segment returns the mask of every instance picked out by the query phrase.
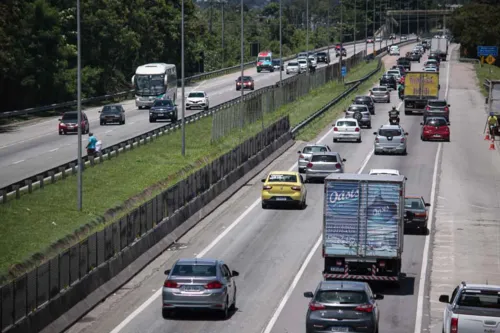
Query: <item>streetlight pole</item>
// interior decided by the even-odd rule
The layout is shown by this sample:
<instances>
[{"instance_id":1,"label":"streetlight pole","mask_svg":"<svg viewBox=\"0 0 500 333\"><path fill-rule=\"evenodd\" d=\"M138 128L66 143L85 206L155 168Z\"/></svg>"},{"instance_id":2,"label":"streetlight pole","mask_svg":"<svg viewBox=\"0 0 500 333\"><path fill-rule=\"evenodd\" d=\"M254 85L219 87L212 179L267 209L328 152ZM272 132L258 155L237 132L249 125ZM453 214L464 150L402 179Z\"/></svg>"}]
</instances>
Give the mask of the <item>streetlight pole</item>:
<instances>
[{"instance_id":1,"label":"streetlight pole","mask_svg":"<svg viewBox=\"0 0 500 333\"><path fill-rule=\"evenodd\" d=\"M376 53L376 49L375 38L376 38L375 34L376 30L375 31L376 24L375 26L376 16L376 0L373 0L373 15L372 28L373 32L372 32L374 40L373 41L373 50L374 56Z\"/></svg>"},{"instance_id":2,"label":"streetlight pole","mask_svg":"<svg viewBox=\"0 0 500 333\"><path fill-rule=\"evenodd\" d=\"M417 39L420 33L419 24L419 0L416 0L417 9L416 7L417 13Z\"/></svg>"},{"instance_id":3,"label":"streetlight pole","mask_svg":"<svg viewBox=\"0 0 500 333\"><path fill-rule=\"evenodd\" d=\"M328 58L330 55L330 51L329 49L331 37L330 32L331 32L330 23L330 7L331 3L330 0L328 0L327 11L327 48L327 52Z\"/></svg>"},{"instance_id":4,"label":"streetlight pole","mask_svg":"<svg viewBox=\"0 0 500 333\"><path fill-rule=\"evenodd\" d=\"M244 112L244 7L243 0L240 0L241 19L240 38L240 50L241 54L240 55L240 59L241 65L240 63L241 73L241 95L240 108L241 112L240 116L241 126L240 130L242 130L243 126L244 118L243 110Z\"/></svg>"},{"instance_id":5,"label":"streetlight pole","mask_svg":"<svg viewBox=\"0 0 500 333\"><path fill-rule=\"evenodd\" d=\"M354 19L353 34L354 49L353 51L355 56L356 54L356 35L357 15L357 0L354 0Z\"/></svg>"},{"instance_id":6,"label":"streetlight pole","mask_svg":"<svg viewBox=\"0 0 500 333\"><path fill-rule=\"evenodd\" d=\"M224 35L224 31L225 33L224 27L225 29L224 22L224 6L225 0L222 0L221 3L221 13L222 19L221 28L222 32L221 36L222 48L222 59L221 68L224 68L225 66L224 61L225 57L224 56L225 51Z\"/></svg>"},{"instance_id":7,"label":"streetlight pole","mask_svg":"<svg viewBox=\"0 0 500 333\"><path fill-rule=\"evenodd\" d=\"M399 38L401 38L402 30L402 12L403 8L402 3L403 5L402 1L404 0L400 0L399 11Z\"/></svg>"},{"instance_id":8,"label":"streetlight pole","mask_svg":"<svg viewBox=\"0 0 500 333\"><path fill-rule=\"evenodd\" d=\"M82 152L82 133L81 96L81 40L80 17L80 0L77 0L77 6L76 10L77 20L77 106L78 136L78 148L77 157L78 161L77 180L77 205L78 211L82 211L83 199L82 187L83 183L82 174L83 169Z\"/></svg>"},{"instance_id":9,"label":"streetlight pole","mask_svg":"<svg viewBox=\"0 0 500 333\"><path fill-rule=\"evenodd\" d=\"M380 50L382 47L383 37L383 33L382 16L382 0L380 0L379 17L380 27L382 35L381 36L379 48Z\"/></svg>"},{"instance_id":10,"label":"streetlight pole","mask_svg":"<svg viewBox=\"0 0 500 333\"><path fill-rule=\"evenodd\" d=\"M408 26L407 34L407 38L409 38L410 32L410 3L408 0L407 7L407 28Z\"/></svg>"},{"instance_id":11,"label":"streetlight pole","mask_svg":"<svg viewBox=\"0 0 500 333\"><path fill-rule=\"evenodd\" d=\"M279 30L280 48L280 66L284 66L283 62L282 51L282 0L280 0L279 3ZM282 87L282 71L280 67L280 87Z\"/></svg>"},{"instance_id":12,"label":"streetlight pole","mask_svg":"<svg viewBox=\"0 0 500 333\"><path fill-rule=\"evenodd\" d=\"M344 47L343 44L343 5L342 0L339 0L340 8L340 47L339 54L340 52L339 63L339 77L343 82L342 69L343 65L342 58L342 52Z\"/></svg>"},{"instance_id":13,"label":"streetlight pole","mask_svg":"<svg viewBox=\"0 0 500 333\"><path fill-rule=\"evenodd\" d=\"M181 99L182 107L181 105L182 123L182 156L185 156L186 145L185 130L185 76L184 53L185 49L184 40L184 0L182 0L181 9Z\"/></svg>"},{"instance_id":14,"label":"streetlight pole","mask_svg":"<svg viewBox=\"0 0 500 333\"><path fill-rule=\"evenodd\" d=\"M368 0L366 0L365 17L365 56L367 56L368 52L367 38L368 36Z\"/></svg>"},{"instance_id":15,"label":"streetlight pole","mask_svg":"<svg viewBox=\"0 0 500 333\"><path fill-rule=\"evenodd\" d=\"M306 0L306 48L307 58L309 62L309 0ZM306 72L308 76L309 73L309 65Z\"/></svg>"}]
</instances>

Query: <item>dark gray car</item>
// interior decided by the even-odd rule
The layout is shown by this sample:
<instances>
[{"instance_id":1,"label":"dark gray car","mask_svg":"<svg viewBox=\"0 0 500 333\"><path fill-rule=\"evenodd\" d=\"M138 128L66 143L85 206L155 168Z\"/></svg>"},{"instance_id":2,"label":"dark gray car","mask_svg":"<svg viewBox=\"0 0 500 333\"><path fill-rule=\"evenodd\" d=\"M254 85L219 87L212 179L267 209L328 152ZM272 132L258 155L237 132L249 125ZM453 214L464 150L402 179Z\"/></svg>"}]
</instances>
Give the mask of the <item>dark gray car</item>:
<instances>
[{"instance_id":1,"label":"dark gray car","mask_svg":"<svg viewBox=\"0 0 500 333\"><path fill-rule=\"evenodd\" d=\"M427 207L430 207L430 204L425 202L424 197L405 196L405 216L406 214L405 223L405 229L411 229L420 231L422 234L426 234L427 230L428 216Z\"/></svg>"},{"instance_id":2,"label":"dark gray car","mask_svg":"<svg viewBox=\"0 0 500 333\"><path fill-rule=\"evenodd\" d=\"M149 119L150 123L155 122L158 120L170 120L172 123L178 121L178 115L177 106L172 100L168 99L157 99L154 103L150 110L149 115Z\"/></svg>"},{"instance_id":3,"label":"dark gray car","mask_svg":"<svg viewBox=\"0 0 500 333\"><path fill-rule=\"evenodd\" d=\"M364 96L356 96L353 100L353 104L359 104L357 105L363 104L367 106L371 115L374 115L375 113L375 106L373 98L371 96L367 96L363 95Z\"/></svg>"},{"instance_id":4,"label":"dark gray car","mask_svg":"<svg viewBox=\"0 0 500 333\"><path fill-rule=\"evenodd\" d=\"M321 281L315 292L305 292L304 296L311 299L306 317L306 333L343 332L361 332L378 333L378 328L380 315L378 305L376 301L385 298L381 295L373 294L373 293L368 283L355 281Z\"/></svg>"},{"instance_id":5,"label":"dark gray car","mask_svg":"<svg viewBox=\"0 0 500 333\"><path fill-rule=\"evenodd\" d=\"M164 283L162 291L162 314L165 319L169 318L175 310L211 310L218 311L223 320L229 318L229 311L236 309L236 284L234 280L240 274L236 271L231 271L227 265L221 260L201 258L195 258L191 259L179 259L172 268L164 272L168 277Z\"/></svg>"},{"instance_id":6,"label":"dark gray car","mask_svg":"<svg viewBox=\"0 0 500 333\"><path fill-rule=\"evenodd\" d=\"M424 123L428 117L444 117L449 123L450 119L449 118L450 106L446 100L442 99L438 99L434 100L428 100L428 102L425 109L423 117L424 117Z\"/></svg>"},{"instance_id":7,"label":"dark gray car","mask_svg":"<svg viewBox=\"0 0 500 333\"><path fill-rule=\"evenodd\" d=\"M119 125L125 124L125 111L122 105L105 105L101 111L99 111L100 115L100 125L105 125L109 123L116 123L121 124Z\"/></svg>"}]
</instances>

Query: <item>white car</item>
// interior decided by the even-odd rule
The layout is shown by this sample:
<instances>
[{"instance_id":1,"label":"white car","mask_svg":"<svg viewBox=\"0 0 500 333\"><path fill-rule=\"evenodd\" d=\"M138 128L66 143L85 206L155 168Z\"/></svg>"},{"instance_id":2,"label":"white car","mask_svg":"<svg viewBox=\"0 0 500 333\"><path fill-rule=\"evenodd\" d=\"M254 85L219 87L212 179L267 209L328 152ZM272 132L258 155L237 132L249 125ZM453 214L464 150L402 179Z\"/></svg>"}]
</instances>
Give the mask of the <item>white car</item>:
<instances>
[{"instance_id":1,"label":"white car","mask_svg":"<svg viewBox=\"0 0 500 333\"><path fill-rule=\"evenodd\" d=\"M185 105L187 110L191 109L195 109L195 108L207 110L209 109L209 99L205 91L191 91L186 98L186 103Z\"/></svg>"},{"instance_id":2,"label":"white car","mask_svg":"<svg viewBox=\"0 0 500 333\"><path fill-rule=\"evenodd\" d=\"M300 74L302 71L300 67L298 62L294 62L292 61L287 64L286 70L286 74L288 74L295 73Z\"/></svg>"},{"instance_id":3,"label":"white car","mask_svg":"<svg viewBox=\"0 0 500 333\"><path fill-rule=\"evenodd\" d=\"M315 57L311 55L312 56L308 56L310 57L308 58L312 66L315 67L317 66L317 61L316 57Z\"/></svg>"},{"instance_id":4,"label":"white car","mask_svg":"<svg viewBox=\"0 0 500 333\"><path fill-rule=\"evenodd\" d=\"M399 56L400 54L400 50L398 46L392 46L390 49L389 54L392 55L390 56L395 55Z\"/></svg>"},{"instance_id":5,"label":"white car","mask_svg":"<svg viewBox=\"0 0 500 333\"><path fill-rule=\"evenodd\" d=\"M334 126L333 131L333 142L344 141L344 140L351 141L355 140L357 143L361 142L361 129L359 125L357 120L352 118L342 118L337 120Z\"/></svg>"},{"instance_id":6,"label":"white car","mask_svg":"<svg viewBox=\"0 0 500 333\"><path fill-rule=\"evenodd\" d=\"M382 41L382 37L379 36L375 38L375 42L381 42Z\"/></svg>"},{"instance_id":7,"label":"white car","mask_svg":"<svg viewBox=\"0 0 500 333\"><path fill-rule=\"evenodd\" d=\"M438 72L436 68L434 67L425 67L424 70L424 72Z\"/></svg>"},{"instance_id":8,"label":"white car","mask_svg":"<svg viewBox=\"0 0 500 333\"><path fill-rule=\"evenodd\" d=\"M300 58L299 60L298 58L298 62L300 70L305 72L306 70L307 72L308 63L306 58Z\"/></svg>"},{"instance_id":9,"label":"white car","mask_svg":"<svg viewBox=\"0 0 500 333\"><path fill-rule=\"evenodd\" d=\"M398 170L392 169L371 169L369 173L369 175L390 175L399 176L400 174Z\"/></svg>"},{"instance_id":10,"label":"white car","mask_svg":"<svg viewBox=\"0 0 500 333\"><path fill-rule=\"evenodd\" d=\"M395 70L391 70L387 71L386 75L393 76L395 77L396 81L398 81L398 83L401 78L401 74L399 70L400 69L393 69Z\"/></svg>"}]
</instances>

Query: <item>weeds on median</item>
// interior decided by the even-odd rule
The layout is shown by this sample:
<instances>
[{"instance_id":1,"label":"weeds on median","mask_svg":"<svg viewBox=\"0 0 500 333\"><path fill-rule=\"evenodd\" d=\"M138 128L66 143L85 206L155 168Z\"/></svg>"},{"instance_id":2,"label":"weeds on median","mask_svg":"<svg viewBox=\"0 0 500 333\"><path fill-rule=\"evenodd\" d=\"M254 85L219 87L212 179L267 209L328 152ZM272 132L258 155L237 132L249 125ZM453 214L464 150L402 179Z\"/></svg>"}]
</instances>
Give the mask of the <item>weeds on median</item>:
<instances>
[{"instance_id":1,"label":"weeds on median","mask_svg":"<svg viewBox=\"0 0 500 333\"><path fill-rule=\"evenodd\" d=\"M483 83L484 83L485 79L494 80L500 80L500 67L498 67L493 65L483 64L483 66L479 65L474 65L478 80L479 80L478 84L481 91L484 96L488 96L488 92L486 88Z\"/></svg>"},{"instance_id":2,"label":"weeds on median","mask_svg":"<svg viewBox=\"0 0 500 333\"><path fill-rule=\"evenodd\" d=\"M76 177L71 177L25 196L18 200L13 200L0 206L1 221L0 226L0 276L0 281L18 276L115 220L132 208L141 204L207 163L230 150L244 140L261 130L261 122L257 122L214 143L199 138L211 138L212 117L207 117L186 126L186 156L181 156L181 131L176 131L158 138L154 142L119 156L116 160L112 160L88 169L83 173L83 210L78 212L76 203L77 185ZM330 82L298 100L285 106L274 112L266 115L264 121L266 126L284 115L289 115L292 126L300 122L331 100L345 89L343 84L336 82ZM364 76L373 70L376 62L355 66L347 75L346 80L353 80Z\"/></svg>"}]
</instances>

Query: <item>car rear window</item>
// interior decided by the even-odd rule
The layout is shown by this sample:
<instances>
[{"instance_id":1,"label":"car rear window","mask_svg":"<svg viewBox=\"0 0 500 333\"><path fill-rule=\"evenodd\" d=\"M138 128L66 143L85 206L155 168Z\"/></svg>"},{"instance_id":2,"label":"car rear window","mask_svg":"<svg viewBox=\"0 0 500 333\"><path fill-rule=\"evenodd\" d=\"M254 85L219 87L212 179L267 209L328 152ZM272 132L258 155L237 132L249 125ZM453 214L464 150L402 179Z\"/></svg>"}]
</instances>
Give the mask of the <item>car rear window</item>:
<instances>
[{"instance_id":1,"label":"car rear window","mask_svg":"<svg viewBox=\"0 0 500 333\"><path fill-rule=\"evenodd\" d=\"M202 98L204 97L204 93L200 92L194 92L190 93L188 97L195 98Z\"/></svg>"},{"instance_id":2,"label":"car rear window","mask_svg":"<svg viewBox=\"0 0 500 333\"><path fill-rule=\"evenodd\" d=\"M317 53L317 56L326 56L326 53L324 52L321 52Z\"/></svg>"},{"instance_id":3,"label":"car rear window","mask_svg":"<svg viewBox=\"0 0 500 333\"><path fill-rule=\"evenodd\" d=\"M460 296L458 300L457 305L461 306L474 307L489 308L500 309L500 295L498 291L476 290L465 290Z\"/></svg>"},{"instance_id":4,"label":"car rear window","mask_svg":"<svg viewBox=\"0 0 500 333\"><path fill-rule=\"evenodd\" d=\"M178 276L186 276L205 277L209 277L216 276L216 265L202 265L182 264L177 264L174 268L171 275Z\"/></svg>"},{"instance_id":5,"label":"car rear window","mask_svg":"<svg viewBox=\"0 0 500 333\"><path fill-rule=\"evenodd\" d=\"M389 70L388 75L399 75L400 74L399 71L390 71Z\"/></svg>"},{"instance_id":6,"label":"car rear window","mask_svg":"<svg viewBox=\"0 0 500 333\"><path fill-rule=\"evenodd\" d=\"M443 107L447 106L447 102L445 101L429 101L428 104L429 106L434 107Z\"/></svg>"},{"instance_id":7,"label":"car rear window","mask_svg":"<svg viewBox=\"0 0 500 333\"><path fill-rule=\"evenodd\" d=\"M360 112L367 111L367 108L365 107L359 107L357 106L355 107L352 106L348 108L348 111L354 112L358 111Z\"/></svg>"},{"instance_id":8,"label":"car rear window","mask_svg":"<svg viewBox=\"0 0 500 333\"><path fill-rule=\"evenodd\" d=\"M357 126L357 123L353 121L337 121L336 126L349 126L353 127Z\"/></svg>"},{"instance_id":9,"label":"car rear window","mask_svg":"<svg viewBox=\"0 0 500 333\"><path fill-rule=\"evenodd\" d=\"M430 126L447 126L447 122L443 119L428 119L425 124L425 125Z\"/></svg>"},{"instance_id":10,"label":"car rear window","mask_svg":"<svg viewBox=\"0 0 500 333\"><path fill-rule=\"evenodd\" d=\"M405 198L405 208L408 209L416 209L418 210L425 209L425 208L424 204L420 198Z\"/></svg>"},{"instance_id":11,"label":"car rear window","mask_svg":"<svg viewBox=\"0 0 500 333\"><path fill-rule=\"evenodd\" d=\"M78 114L76 113L65 113L62 118L62 120L77 120Z\"/></svg>"},{"instance_id":12,"label":"car rear window","mask_svg":"<svg viewBox=\"0 0 500 333\"><path fill-rule=\"evenodd\" d=\"M335 290L333 291L327 290L323 291L319 291L316 296L316 301L321 303L353 304L360 304L368 302L368 298L365 292L359 291Z\"/></svg>"},{"instance_id":13,"label":"car rear window","mask_svg":"<svg viewBox=\"0 0 500 333\"><path fill-rule=\"evenodd\" d=\"M306 147L303 149L303 153L310 154L310 153L327 152L327 151L326 147L320 146L309 146L311 147Z\"/></svg>"},{"instance_id":14,"label":"car rear window","mask_svg":"<svg viewBox=\"0 0 500 333\"><path fill-rule=\"evenodd\" d=\"M371 102L371 98L369 97L356 97L355 100L356 104L357 103L365 104Z\"/></svg>"},{"instance_id":15,"label":"car rear window","mask_svg":"<svg viewBox=\"0 0 500 333\"><path fill-rule=\"evenodd\" d=\"M298 66L298 63L296 62L292 62L288 63L288 66Z\"/></svg>"},{"instance_id":16,"label":"car rear window","mask_svg":"<svg viewBox=\"0 0 500 333\"><path fill-rule=\"evenodd\" d=\"M314 155L311 160L311 162L329 162L334 163L338 162L337 159L337 157L333 155Z\"/></svg>"},{"instance_id":17,"label":"car rear window","mask_svg":"<svg viewBox=\"0 0 500 333\"><path fill-rule=\"evenodd\" d=\"M268 182L293 182L293 183L297 182L297 178L296 175L275 174L274 174L271 174L268 179Z\"/></svg>"},{"instance_id":18,"label":"car rear window","mask_svg":"<svg viewBox=\"0 0 500 333\"><path fill-rule=\"evenodd\" d=\"M394 137L401 136L401 130L397 129L380 129L379 131L379 135L381 136L390 137Z\"/></svg>"},{"instance_id":19,"label":"car rear window","mask_svg":"<svg viewBox=\"0 0 500 333\"><path fill-rule=\"evenodd\" d=\"M373 91L382 92L386 92L387 90L387 88L385 87L377 87L373 88Z\"/></svg>"}]
</instances>

